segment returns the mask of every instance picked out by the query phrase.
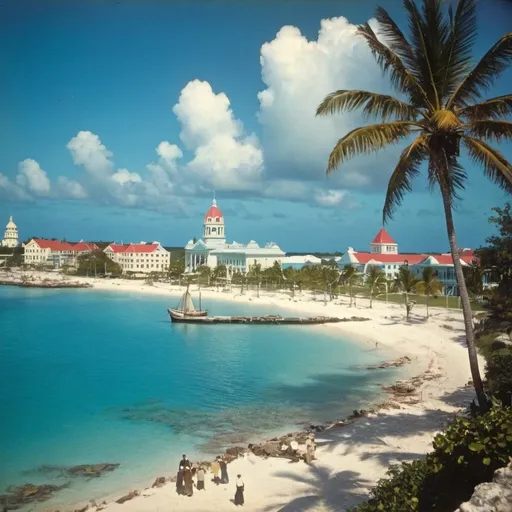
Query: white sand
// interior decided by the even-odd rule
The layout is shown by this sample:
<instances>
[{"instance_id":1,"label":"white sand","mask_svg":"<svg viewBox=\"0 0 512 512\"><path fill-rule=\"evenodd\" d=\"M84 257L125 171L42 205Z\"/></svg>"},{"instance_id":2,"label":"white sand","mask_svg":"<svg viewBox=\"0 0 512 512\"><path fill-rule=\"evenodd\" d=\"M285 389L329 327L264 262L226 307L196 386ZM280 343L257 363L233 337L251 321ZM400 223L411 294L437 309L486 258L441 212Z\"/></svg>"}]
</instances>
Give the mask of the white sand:
<instances>
[{"instance_id":1,"label":"white sand","mask_svg":"<svg viewBox=\"0 0 512 512\"><path fill-rule=\"evenodd\" d=\"M310 293L297 293L295 300L291 300L289 292L271 293L261 292L258 299L252 290L241 296L239 287L230 293L201 290L205 300L222 299L280 306L293 309L298 314L348 317L353 315L371 318L366 322L341 323L317 328L339 330L340 334L363 343L390 349L412 358L415 375L430 369L430 374L438 377L423 383L416 396L420 403L412 405L402 403L400 409L388 409L360 420L349 426L317 434L317 459L310 467L303 462L292 463L285 459L261 459L251 455L234 461L228 467L232 483L215 487L207 473L206 491L197 492L190 498L176 495L174 483L169 483L161 488L142 491L141 495L121 505L107 499L108 503L102 510L127 512L216 511L233 510L234 484L237 473L242 473L245 483L245 511L342 511L368 497L368 491L385 473L390 464L419 457L430 451L433 437L474 395L472 387L464 387L470 377L467 351L461 340L464 334L461 311L431 308L431 317L425 323L425 307L415 306L409 324L405 320L405 309L400 305L374 301L373 309L369 309L369 299L358 299L356 307L348 308L348 298L342 297L324 306L323 296L314 302ZM181 289L162 284L147 285L140 281L94 279L72 277L72 281L90 282L97 289L172 295L169 306L173 306ZM147 486L151 485L157 475L148 475ZM51 278L62 279L54 274L47 274Z\"/></svg>"}]
</instances>

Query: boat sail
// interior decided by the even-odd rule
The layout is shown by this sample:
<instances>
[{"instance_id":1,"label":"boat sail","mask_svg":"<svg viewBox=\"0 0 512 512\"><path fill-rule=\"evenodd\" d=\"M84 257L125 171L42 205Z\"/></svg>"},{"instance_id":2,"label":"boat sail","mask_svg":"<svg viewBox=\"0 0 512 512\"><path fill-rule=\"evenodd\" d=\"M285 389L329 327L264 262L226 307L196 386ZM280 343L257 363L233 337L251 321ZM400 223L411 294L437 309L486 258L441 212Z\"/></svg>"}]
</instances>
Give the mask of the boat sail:
<instances>
[{"instance_id":1,"label":"boat sail","mask_svg":"<svg viewBox=\"0 0 512 512\"><path fill-rule=\"evenodd\" d=\"M171 308L168 310L170 315L172 319L181 319L191 317L202 317L207 316L208 312L201 309L201 298L200 300L199 309L196 309L193 302L191 294L189 290L189 286L187 284L187 288L182 297L177 307L178 308Z\"/></svg>"}]
</instances>

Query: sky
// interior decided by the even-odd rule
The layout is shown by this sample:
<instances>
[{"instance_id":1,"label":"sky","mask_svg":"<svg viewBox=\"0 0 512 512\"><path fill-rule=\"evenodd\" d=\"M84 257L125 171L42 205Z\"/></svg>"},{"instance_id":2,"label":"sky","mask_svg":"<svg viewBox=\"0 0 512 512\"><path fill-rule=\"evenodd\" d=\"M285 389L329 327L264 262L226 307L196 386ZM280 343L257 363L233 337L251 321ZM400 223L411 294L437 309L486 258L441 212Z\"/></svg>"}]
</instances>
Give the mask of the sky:
<instances>
[{"instance_id":1,"label":"sky","mask_svg":"<svg viewBox=\"0 0 512 512\"><path fill-rule=\"evenodd\" d=\"M201 237L203 217L214 196L224 215L228 241L277 242L284 251L344 251L350 246L363 251L382 225L382 209L387 182L402 148L398 146L348 162L339 173L325 176L328 155L337 140L364 121L357 112L326 118L315 118L316 107L328 93L338 89L361 89L385 93L393 92L363 41L354 35L356 25L371 20L377 5L382 4L402 27L406 26L401 1L347 0L97 0L65 1L0 0L0 227L13 215L23 240L33 236L130 242L157 240L168 246L184 246L192 237ZM430 193L424 175L386 227L403 251L448 251L442 203L438 193ZM484 178L481 170L462 157L470 179L454 214L460 247L479 247L491 231L487 220L493 206L502 206L508 196ZM512 31L512 8L503 0L481 0L478 9L479 31L474 53L476 60L503 34ZM511 92L512 72L510 68L489 93L489 97ZM512 143L498 147L508 158L512 158Z\"/></svg>"}]
</instances>

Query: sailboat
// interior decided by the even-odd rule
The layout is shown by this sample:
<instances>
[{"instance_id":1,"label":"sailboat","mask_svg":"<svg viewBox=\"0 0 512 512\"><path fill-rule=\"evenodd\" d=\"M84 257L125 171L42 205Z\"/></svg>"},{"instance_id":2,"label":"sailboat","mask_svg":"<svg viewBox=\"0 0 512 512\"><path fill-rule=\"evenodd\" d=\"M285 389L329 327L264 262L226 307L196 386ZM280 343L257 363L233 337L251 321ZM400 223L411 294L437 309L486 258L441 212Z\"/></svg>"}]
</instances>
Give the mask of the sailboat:
<instances>
[{"instance_id":1,"label":"sailboat","mask_svg":"<svg viewBox=\"0 0 512 512\"><path fill-rule=\"evenodd\" d=\"M182 297L177 307L178 308L169 308L168 311L172 321L178 321L183 320L187 318L206 317L208 314L207 310L201 310L201 295L199 295L199 309L195 308L189 289L189 285L187 283L187 288Z\"/></svg>"}]
</instances>

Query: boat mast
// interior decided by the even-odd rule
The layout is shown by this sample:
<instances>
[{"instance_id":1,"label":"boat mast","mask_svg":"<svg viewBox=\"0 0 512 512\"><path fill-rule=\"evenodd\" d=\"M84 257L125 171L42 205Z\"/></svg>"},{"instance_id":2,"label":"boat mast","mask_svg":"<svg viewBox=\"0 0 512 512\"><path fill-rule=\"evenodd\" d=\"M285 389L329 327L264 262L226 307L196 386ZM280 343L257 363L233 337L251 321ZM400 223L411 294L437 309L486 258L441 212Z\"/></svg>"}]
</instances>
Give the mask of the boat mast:
<instances>
[{"instance_id":1,"label":"boat mast","mask_svg":"<svg viewBox=\"0 0 512 512\"><path fill-rule=\"evenodd\" d=\"M201 289L199 286L199 310L202 311L201 302Z\"/></svg>"},{"instance_id":2,"label":"boat mast","mask_svg":"<svg viewBox=\"0 0 512 512\"><path fill-rule=\"evenodd\" d=\"M183 304L183 313L186 314L187 310L188 312L187 308L189 289L190 282L191 281L187 280L187 286L186 291L184 295Z\"/></svg>"}]
</instances>

